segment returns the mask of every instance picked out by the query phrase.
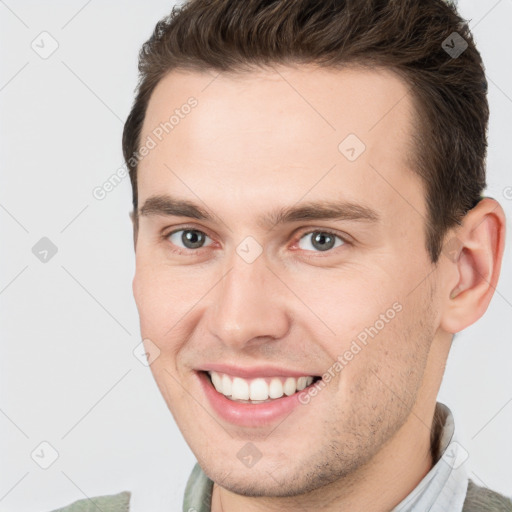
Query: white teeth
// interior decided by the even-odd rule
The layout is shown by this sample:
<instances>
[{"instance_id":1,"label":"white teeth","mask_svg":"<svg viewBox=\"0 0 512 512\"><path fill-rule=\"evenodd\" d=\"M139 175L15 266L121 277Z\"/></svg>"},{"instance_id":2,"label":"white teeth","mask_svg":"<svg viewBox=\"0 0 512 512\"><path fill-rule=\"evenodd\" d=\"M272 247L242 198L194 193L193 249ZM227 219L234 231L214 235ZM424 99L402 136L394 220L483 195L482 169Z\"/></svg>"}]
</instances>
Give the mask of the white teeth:
<instances>
[{"instance_id":1,"label":"white teeth","mask_svg":"<svg viewBox=\"0 0 512 512\"><path fill-rule=\"evenodd\" d=\"M290 396L296 392L297 388L297 383L295 378L291 377L290 377L286 379L286 380L283 387L284 393L288 396Z\"/></svg>"},{"instance_id":2,"label":"white teeth","mask_svg":"<svg viewBox=\"0 0 512 512\"><path fill-rule=\"evenodd\" d=\"M209 374L216 390L220 393L234 400L255 404L264 402L270 399L276 399L280 398L284 395L290 396L312 384L314 377L310 376L303 376L298 378L290 377L285 379L277 377L269 378L259 378L248 380L238 377L231 377L226 374L222 374L211 370Z\"/></svg>"},{"instance_id":3,"label":"white teeth","mask_svg":"<svg viewBox=\"0 0 512 512\"><path fill-rule=\"evenodd\" d=\"M218 391L226 395L226 396L230 396L232 393L232 382L228 375L224 375L226 374L222 375L221 384L221 388L216 390ZM217 372L211 372L212 374Z\"/></svg>"},{"instance_id":4,"label":"white teeth","mask_svg":"<svg viewBox=\"0 0 512 512\"><path fill-rule=\"evenodd\" d=\"M218 373L214 372L212 372L211 375L212 382L216 390L220 392L223 388L221 383L222 379Z\"/></svg>"},{"instance_id":5,"label":"white teeth","mask_svg":"<svg viewBox=\"0 0 512 512\"><path fill-rule=\"evenodd\" d=\"M235 377L233 380L231 394L232 398L236 400L245 400L249 399L249 387L248 382L241 378Z\"/></svg>"},{"instance_id":6,"label":"white teeth","mask_svg":"<svg viewBox=\"0 0 512 512\"><path fill-rule=\"evenodd\" d=\"M297 381L297 390L303 390L307 385L307 377L300 377Z\"/></svg>"},{"instance_id":7,"label":"white teeth","mask_svg":"<svg viewBox=\"0 0 512 512\"><path fill-rule=\"evenodd\" d=\"M249 392L249 396L251 400L264 400L268 399L268 386L265 381L265 380L261 378L257 378L250 383Z\"/></svg>"},{"instance_id":8,"label":"white teeth","mask_svg":"<svg viewBox=\"0 0 512 512\"><path fill-rule=\"evenodd\" d=\"M271 398L274 399L282 397L284 393L283 389L283 385L280 379L276 378L273 378L270 383L268 395L270 399Z\"/></svg>"}]
</instances>

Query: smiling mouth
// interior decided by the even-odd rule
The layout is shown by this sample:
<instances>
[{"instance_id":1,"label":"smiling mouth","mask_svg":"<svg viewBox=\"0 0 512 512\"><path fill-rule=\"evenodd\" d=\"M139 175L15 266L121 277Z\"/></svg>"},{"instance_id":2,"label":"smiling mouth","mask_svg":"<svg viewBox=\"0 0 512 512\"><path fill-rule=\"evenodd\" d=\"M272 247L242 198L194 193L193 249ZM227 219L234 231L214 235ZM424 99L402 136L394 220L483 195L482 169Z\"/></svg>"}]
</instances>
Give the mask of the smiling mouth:
<instances>
[{"instance_id":1,"label":"smiling mouth","mask_svg":"<svg viewBox=\"0 0 512 512\"><path fill-rule=\"evenodd\" d=\"M246 379L214 371L204 372L216 391L234 402L253 404L258 404L275 401L285 396L290 396L302 391L307 388L314 385L322 377L318 376L282 377L278 377Z\"/></svg>"}]
</instances>

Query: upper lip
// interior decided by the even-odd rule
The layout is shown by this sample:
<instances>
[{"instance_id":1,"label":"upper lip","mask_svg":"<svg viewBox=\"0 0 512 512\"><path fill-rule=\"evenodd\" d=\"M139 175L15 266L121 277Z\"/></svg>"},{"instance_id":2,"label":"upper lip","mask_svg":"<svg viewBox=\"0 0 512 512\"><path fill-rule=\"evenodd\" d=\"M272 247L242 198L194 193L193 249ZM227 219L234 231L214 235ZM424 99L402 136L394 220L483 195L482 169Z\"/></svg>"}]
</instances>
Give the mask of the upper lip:
<instances>
[{"instance_id":1,"label":"upper lip","mask_svg":"<svg viewBox=\"0 0 512 512\"><path fill-rule=\"evenodd\" d=\"M213 363L209 364L205 364L195 369L198 371L213 371L230 375L231 376L244 378L248 379L260 377L279 377L277 376L288 377L315 376L317 374L306 371L286 369L286 368L268 366L258 366L244 367L236 365L232 365L219 363Z\"/></svg>"}]
</instances>

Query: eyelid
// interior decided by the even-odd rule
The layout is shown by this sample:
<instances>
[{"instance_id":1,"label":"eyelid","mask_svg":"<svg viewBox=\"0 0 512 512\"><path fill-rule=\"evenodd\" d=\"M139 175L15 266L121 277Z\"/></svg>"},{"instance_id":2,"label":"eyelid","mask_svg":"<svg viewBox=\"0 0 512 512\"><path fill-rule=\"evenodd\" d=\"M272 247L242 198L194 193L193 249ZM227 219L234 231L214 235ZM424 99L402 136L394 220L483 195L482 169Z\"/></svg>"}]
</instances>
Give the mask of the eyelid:
<instances>
[{"instance_id":1,"label":"eyelid","mask_svg":"<svg viewBox=\"0 0 512 512\"><path fill-rule=\"evenodd\" d=\"M190 225L179 225L172 228L166 228L162 230L161 237L164 242L166 242L174 247L173 251L177 253L196 253L200 252L204 249L208 248L215 244L214 238L209 234L207 230ZM172 235L181 231L197 231L203 234L213 242L208 245L200 247L196 249L192 249L180 247L175 245L169 238Z\"/></svg>"},{"instance_id":2,"label":"eyelid","mask_svg":"<svg viewBox=\"0 0 512 512\"><path fill-rule=\"evenodd\" d=\"M168 227L164 228L161 232L163 237L165 238L176 232L189 230L192 231L198 231L204 234L210 238L213 239L213 238L207 229L188 224L182 225L181 224L172 227Z\"/></svg>"},{"instance_id":3,"label":"eyelid","mask_svg":"<svg viewBox=\"0 0 512 512\"><path fill-rule=\"evenodd\" d=\"M330 228L312 227L298 229L298 234L293 235L293 240L291 249L298 250L308 253L314 252L320 256L327 256L331 253L347 244L353 245L354 239L347 234ZM300 249L298 246L299 241L306 235L311 234L316 232L326 233L337 237L343 241L343 245L325 252L325 253ZM178 225L171 228L167 227L162 230L162 235L163 240L174 246L174 244L169 240L169 236L177 232L189 230L199 231L212 240L210 245L201 247L197 249L190 249L177 247L176 252L199 252L210 247L215 244L215 237L210 234L208 230L202 227L200 228L191 224L187 224L183 225Z\"/></svg>"},{"instance_id":4,"label":"eyelid","mask_svg":"<svg viewBox=\"0 0 512 512\"><path fill-rule=\"evenodd\" d=\"M337 230L329 228L318 228L312 227L314 228L305 228L298 233L295 237L294 245L296 244L306 235L319 232L320 233L326 233L337 237L342 240L346 244L354 244L354 239L346 233L337 231Z\"/></svg>"}]
</instances>

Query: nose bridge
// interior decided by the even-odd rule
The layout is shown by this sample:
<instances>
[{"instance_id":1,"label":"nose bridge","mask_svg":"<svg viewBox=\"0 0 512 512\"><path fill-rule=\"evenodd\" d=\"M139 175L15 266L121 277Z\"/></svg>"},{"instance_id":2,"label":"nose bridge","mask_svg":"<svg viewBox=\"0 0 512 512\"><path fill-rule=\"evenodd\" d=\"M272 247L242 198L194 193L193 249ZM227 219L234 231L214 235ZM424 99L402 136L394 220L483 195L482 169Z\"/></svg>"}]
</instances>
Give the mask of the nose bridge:
<instances>
[{"instance_id":1,"label":"nose bridge","mask_svg":"<svg viewBox=\"0 0 512 512\"><path fill-rule=\"evenodd\" d=\"M276 277L267 267L267 263L263 255L251 262L246 261L243 257L236 253L231 260L228 271L217 288L209 321L209 327L211 332L224 343L241 348L256 338L279 338L285 335L289 328L289 321L285 305L285 300Z\"/></svg>"}]
</instances>

